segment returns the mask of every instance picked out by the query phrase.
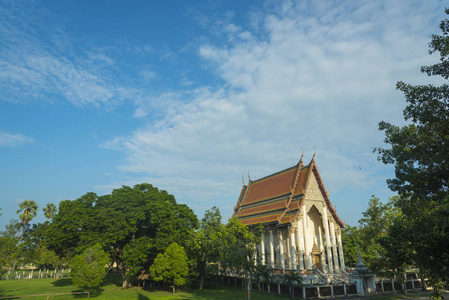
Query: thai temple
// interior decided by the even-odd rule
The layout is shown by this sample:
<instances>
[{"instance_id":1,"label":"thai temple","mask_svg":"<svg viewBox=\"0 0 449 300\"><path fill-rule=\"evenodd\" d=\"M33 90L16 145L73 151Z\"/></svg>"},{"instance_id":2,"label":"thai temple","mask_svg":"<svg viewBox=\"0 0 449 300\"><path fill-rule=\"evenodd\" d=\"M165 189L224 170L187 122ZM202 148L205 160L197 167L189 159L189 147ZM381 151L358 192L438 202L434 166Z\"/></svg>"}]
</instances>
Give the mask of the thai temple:
<instances>
[{"instance_id":1,"label":"thai temple","mask_svg":"<svg viewBox=\"0 0 449 300\"><path fill-rule=\"evenodd\" d=\"M345 263L341 235L341 229L345 225L338 216L335 209L330 200L316 165L315 152L310 162L307 166L303 164L303 155L298 163L294 166L254 181L249 178L248 185L244 183L233 214L244 225L252 225L263 224L264 230L261 243L257 248L257 258L260 262L269 266L277 273L285 273L291 270L323 282L344 281L350 278L345 271Z\"/></svg>"}]
</instances>

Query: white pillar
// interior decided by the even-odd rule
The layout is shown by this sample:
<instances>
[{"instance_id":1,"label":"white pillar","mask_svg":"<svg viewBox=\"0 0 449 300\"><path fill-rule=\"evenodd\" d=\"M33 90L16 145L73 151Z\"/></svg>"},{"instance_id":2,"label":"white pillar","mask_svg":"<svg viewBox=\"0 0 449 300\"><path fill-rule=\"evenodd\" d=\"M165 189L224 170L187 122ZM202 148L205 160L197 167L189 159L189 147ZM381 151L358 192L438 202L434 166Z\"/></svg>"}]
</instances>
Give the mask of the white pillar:
<instances>
[{"instance_id":1,"label":"white pillar","mask_svg":"<svg viewBox=\"0 0 449 300\"><path fill-rule=\"evenodd\" d=\"M329 272L333 271L333 266L331 249L330 245L329 228L328 220L327 215L327 208L325 204L323 204L323 226L325 230L326 245L328 262Z\"/></svg>"},{"instance_id":2,"label":"white pillar","mask_svg":"<svg viewBox=\"0 0 449 300\"><path fill-rule=\"evenodd\" d=\"M261 246L260 244L261 249L261 253L260 251L261 257L261 264L264 265L265 263L265 242L264 244L265 233L262 233Z\"/></svg>"},{"instance_id":3,"label":"white pillar","mask_svg":"<svg viewBox=\"0 0 449 300\"><path fill-rule=\"evenodd\" d=\"M330 228L332 240L332 249L334 265L334 269L337 274L339 271L338 257L337 252L337 248L335 231L334 222L332 221L330 221Z\"/></svg>"},{"instance_id":4,"label":"white pillar","mask_svg":"<svg viewBox=\"0 0 449 300\"><path fill-rule=\"evenodd\" d=\"M273 236L273 229L270 229L270 260L271 268L275 268L274 257L274 247L273 243L274 245Z\"/></svg>"},{"instance_id":5,"label":"white pillar","mask_svg":"<svg viewBox=\"0 0 449 300\"><path fill-rule=\"evenodd\" d=\"M289 269L292 269L291 256L290 249L291 251L291 242L290 235L287 228L285 244L285 249L287 265L286 267Z\"/></svg>"},{"instance_id":6,"label":"white pillar","mask_svg":"<svg viewBox=\"0 0 449 300\"><path fill-rule=\"evenodd\" d=\"M345 266L344 255L342 243L341 236L341 231L340 229L337 235L337 239L339 252L340 264L340 269L345 270Z\"/></svg>"},{"instance_id":7,"label":"white pillar","mask_svg":"<svg viewBox=\"0 0 449 300\"><path fill-rule=\"evenodd\" d=\"M298 256L299 270L304 270L303 254L304 248L304 240L302 236L301 235L303 231L302 228L302 224L299 220L297 221L298 229L296 232L296 240L298 244Z\"/></svg>"},{"instance_id":8,"label":"white pillar","mask_svg":"<svg viewBox=\"0 0 449 300\"><path fill-rule=\"evenodd\" d=\"M291 269L296 270L297 270L296 250L295 230L295 229L292 229L290 236L291 246L290 256L291 264Z\"/></svg>"},{"instance_id":9,"label":"white pillar","mask_svg":"<svg viewBox=\"0 0 449 300\"><path fill-rule=\"evenodd\" d=\"M306 270L310 269L312 268L311 263L311 258L310 253L311 249L309 249L310 246L308 245L307 236L307 216L306 209L305 205L302 207L303 211L303 230L304 246L305 262L305 266Z\"/></svg>"},{"instance_id":10,"label":"white pillar","mask_svg":"<svg viewBox=\"0 0 449 300\"><path fill-rule=\"evenodd\" d=\"M328 270L324 268L327 267L326 264L326 256L324 246L323 237L323 233L320 226L319 228L318 226L319 236L319 248L321 253L320 257L322 268L322 269L324 272L328 272Z\"/></svg>"},{"instance_id":11,"label":"white pillar","mask_svg":"<svg viewBox=\"0 0 449 300\"><path fill-rule=\"evenodd\" d=\"M280 256L279 254L280 260L281 269L284 270L285 268L284 248L284 243L283 239L282 232L279 231L278 233L279 239L279 248Z\"/></svg>"}]
</instances>

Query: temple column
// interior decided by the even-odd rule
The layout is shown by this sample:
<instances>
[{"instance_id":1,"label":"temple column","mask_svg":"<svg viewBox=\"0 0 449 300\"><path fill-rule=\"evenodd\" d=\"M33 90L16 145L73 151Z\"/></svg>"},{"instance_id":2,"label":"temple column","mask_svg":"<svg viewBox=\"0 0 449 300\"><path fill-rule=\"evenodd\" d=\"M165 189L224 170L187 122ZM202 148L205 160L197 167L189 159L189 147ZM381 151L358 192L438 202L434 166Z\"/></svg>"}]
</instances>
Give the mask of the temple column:
<instances>
[{"instance_id":1,"label":"temple column","mask_svg":"<svg viewBox=\"0 0 449 300\"><path fill-rule=\"evenodd\" d=\"M338 248L339 252L340 264L340 269L345 270L345 266L344 255L342 243L341 236L341 231L340 229L337 235Z\"/></svg>"},{"instance_id":2,"label":"temple column","mask_svg":"<svg viewBox=\"0 0 449 300\"><path fill-rule=\"evenodd\" d=\"M330 223L330 228L332 240L332 249L334 265L334 269L337 274L339 271L338 257L337 250L336 237L335 232L334 223L332 220Z\"/></svg>"},{"instance_id":3,"label":"temple column","mask_svg":"<svg viewBox=\"0 0 449 300\"><path fill-rule=\"evenodd\" d=\"M331 249L329 231L329 227L327 215L327 208L325 204L323 204L323 226L325 230L326 246L327 251L328 267L329 272L332 272L333 270L332 254Z\"/></svg>"},{"instance_id":4,"label":"temple column","mask_svg":"<svg viewBox=\"0 0 449 300\"><path fill-rule=\"evenodd\" d=\"M270 247L270 260L271 268L275 268L274 255L274 248L273 233L273 229L270 229Z\"/></svg>"},{"instance_id":5,"label":"temple column","mask_svg":"<svg viewBox=\"0 0 449 300\"><path fill-rule=\"evenodd\" d=\"M323 237L323 233L321 227L318 227L319 235L319 241L320 247L319 245L320 253L320 258L322 267L321 267L324 272L326 272L325 266L326 264L326 256L324 246ZM327 271L328 273L328 270Z\"/></svg>"},{"instance_id":6,"label":"temple column","mask_svg":"<svg viewBox=\"0 0 449 300\"><path fill-rule=\"evenodd\" d=\"M264 265L265 263L265 245L264 241L265 237L265 233L262 233L261 246L260 244L261 252L260 250L261 260L261 264Z\"/></svg>"},{"instance_id":7,"label":"temple column","mask_svg":"<svg viewBox=\"0 0 449 300\"><path fill-rule=\"evenodd\" d=\"M305 262L305 266L306 270L308 270L312 268L311 262L311 258L310 251L307 239L307 215L305 206L303 206L303 232L304 246Z\"/></svg>"},{"instance_id":8,"label":"temple column","mask_svg":"<svg viewBox=\"0 0 449 300\"><path fill-rule=\"evenodd\" d=\"M301 233L303 232L302 228L302 224L298 219L297 226L298 224L298 229L296 232L296 240L298 244L298 256L299 270L304 270L303 252L304 250L304 240L302 236L301 238Z\"/></svg>"},{"instance_id":9,"label":"temple column","mask_svg":"<svg viewBox=\"0 0 449 300\"><path fill-rule=\"evenodd\" d=\"M291 247L291 241L289 231L289 229L287 229L286 236L285 246L286 260L287 264L286 265L287 269L291 269L292 268L290 251Z\"/></svg>"},{"instance_id":10,"label":"temple column","mask_svg":"<svg viewBox=\"0 0 449 300\"><path fill-rule=\"evenodd\" d=\"M290 234L291 248L290 253L291 269L296 270L297 270L296 249L295 230L293 228Z\"/></svg>"},{"instance_id":11,"label":"temple column","mask_svg":"<svg viewBox=\"0 0 449 300\"><path fill-rule=\"evenodd\" d=\"M280 265L282 270L286 269L285 268L284 248L284 243L283 239L282 232L279 232L278 237L279 235L279 248L280 256L279 254L280 260Z\"/></svg>"}]
</instances>

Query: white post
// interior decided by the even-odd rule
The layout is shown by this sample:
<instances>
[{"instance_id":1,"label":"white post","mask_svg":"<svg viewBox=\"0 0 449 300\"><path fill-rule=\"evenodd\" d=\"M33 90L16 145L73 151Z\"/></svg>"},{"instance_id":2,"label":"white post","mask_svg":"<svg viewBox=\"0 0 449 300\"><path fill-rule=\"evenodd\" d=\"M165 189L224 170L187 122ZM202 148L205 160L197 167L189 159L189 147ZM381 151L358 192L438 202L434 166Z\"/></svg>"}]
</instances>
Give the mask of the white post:
<instances>
[{"instance_id":1,"label":"white post","mask_svg":"<svg viewBox=\"0 0 449 300\"><path fill-rule=\"evenodd\" d=\"M297 270L296 252L296 246L295 233L295 229L292 229L290 238L291 242L291 249L290 253L291 265L292 265L291 269L296 270Z\"/></svg>"},{"instance_id":2,"label":"white post","mask_svg":"<svg viewBox=\"0 0 449 300\"><path fill-rule=\"evenodd\" d=\"M285 268L284 250L284 246L283 243L284 243L283 239L282 232L278 232L279 242L279 249L280 253L279 258L280 256L280 261L281 269L284 270Z\"/></svg>"},{"instance_id":3,"label":"white post","mask_svg":"<svg viewBox=\"0 0 449 300\"><path fill-rule=\"evenodd\" d=\"M274 244L273 237L273 229L270 229L270 258L271 268L275 268L274 255L274 249L273 242Z\"/></svg>"},{"instance_id":4,"label":"white post","mask_svg":"<svg viewBox=\"0 0 449 300\"><path fill-rule=\"evenodd\" d=\"M340 262L340 269L345 270L345 266L344 255L342 243L341 236L341 231L340 229L337 235L338 246Z\"/></svg>"},{"instance_id":5,"label":"white post","mask_svg":"<svg viewBox=\"0 0 449 300\"><path fill-rule=\"evenodd\" d=\"M304 204L303 207L303 232L304 244L305 262L305 266L306 270L308 270L312 268L311 264L311 260L310 251L307 239L307 217L306 208Z\"/></svg>"},{"instance_id":6,"label":"white post","mask_svg":"<svg viewBox=\"0 0 449 300\"><path fill-rule=\"evenodd\" d=\"M335 231L334 224L333 220L331 221L330 222L330 226L332 241L332 249L334 264L334 269L337 274L339 271L338 256L337 251L337 247Z\"/></svg>"},{"instance_id":7,"label":"white post","mask_svg":"<svg viewBox=\"0 0 449 300\"><path fill-rule=\"evenodd\" d=\"M298 245L298 256L299 270L304 270L303 252L304 250L304 240L302 236L301 238L301 233L303 232L302 227L302 223L298 220L297 225L298 223L298 229L296 232L296 238Z\"/></svg>"},{"instance_id":8,"label":"white post","mask_svg":"<svg viewBox=\"0 0 449 300\"><path fill-rule=\"evenodd\" d=\"M329 227L327 215L327 208L326 204L323 204L323 226L325 230L326 246L327 251L328 267L330 273L333 269L333 266L331 249L330 244Z\"/></svg>"},{"instance_id":9,"label":"white post","mask_svg":"<svg viewBox=\"0 0 449 300\"><path fill-rule=\"evenodd\" d=\"M261 246L261 264L264 265L265 263L265 245L264 243L265 233L262 233L262 238L260 248Z\"/></svg>"}]
</instances>

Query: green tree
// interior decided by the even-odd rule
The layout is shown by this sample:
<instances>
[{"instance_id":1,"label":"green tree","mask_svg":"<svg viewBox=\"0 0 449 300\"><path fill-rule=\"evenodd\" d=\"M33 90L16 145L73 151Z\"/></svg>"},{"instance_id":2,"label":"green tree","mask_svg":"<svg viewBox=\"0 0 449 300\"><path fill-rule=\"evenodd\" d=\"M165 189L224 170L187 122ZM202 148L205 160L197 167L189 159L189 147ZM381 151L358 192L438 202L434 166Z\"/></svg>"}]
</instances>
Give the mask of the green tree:
<instances>
[{"instance_id":1,"label":"green tree","mask_svg":"<svg viewBox=\"0 0 449 300\"><path fill-rule=\"evenodd\" d=\"M391 197L387 203L382 203L379 198L378 198L373 195L369 202L368 207L365 212L362 213L362 217L359 221L359 228L361 244L359 245L364 256L363 257L365 263L372 271L376 273L386 267L385 262L385 248L379 243L379 239L386 235L389 227L393 224L396 219L401 216L401 211L394 205L398 200L398 196Z\"/></svg>"},{"instance_id":2,"label":"green tree","mask_svg":"<svg viewBox=\"0 0 449 300\"><path fill-rule=\"evenodd\" d=\"M9 224L5 226L5 230L0 233L0 275L5 272L10 268L11 268L19 255L20 251L19 245L20 235L21 230L22 226L21 222L15 220L11 220Z\"/></svg>"},{"instance_id":3,"label":"green tree","mask_svg":"<svg viewBox=\"0 0 449 300\"><path fill-rule=\"evenodd\" d=\"M50 267L55 269L56 271L56 276L60 277L58 272L61 267L67 263L64 259L60 258L54 251L50 250L45 246L43 245L39 245L34 251L34 262L42 267L50 268Z\"/></svg>"},{"instance_id":4,"label":"green tree","mask_svg":"<svg viewBox=\"0 0 449 300\"><path fill-rule=\"evenodd\" d=\"M302 279L300 275L294 271L290 271L289 274L285 274L283 279L284 283L288 285L290 287L291 291L292 299L294 299L294 286L296 285L302 287Z\"/></svg>"},{"instance_id":5,"label":"green tree","mask_svg":"<svg viewBox=\"0 0 449 300\"><path fill-rule=\"evenodd\" d=\"M55 215L57 211L57 207L52 203L47 203L46 207L43 208L44 213L45 217L49 220Z\"/></svg>"},{"instance_id":6,"label":"green tree","mask_svg":"<svg viewBox=\"0 0 449 300\"><path fill-rule=\"evenodd\" d=\"M177 241L182 247L189 241L198 225L198 219L191 209L185 205L176 203L174 196L169 194L165 191L161 191L149 184L145 183L130 187L124 186L118 189L113 190L111 194L99 196L93 193L89 193L73 201L65 200L60 202L59 210L50 224L46 236L46 245L61 257L69 257L98 242L106 249L111 249L110 255L122 274L122 287L129 287L134 275L141 269L148 269L157 255L165 250L172 242Z\"/></svg>"},{"instance_id":7,"label":"green tree","mask_svg":"<svg viewBox=\"0 0 449 300\"><path fill-rule=\"evenodd\" d=\"M251 275L254 271L255 267L255 258L254 260L256 245L261 241L262 227L258 226L250 228L240 223L237 218L231 218L225 228L226 228L224 238L223 250L221 254L221 261L224 269L230 269L238 272L242 272L247 284L246 286L247 292L247 299L250 300L251 296Z\"/></svg>"},{"instance_id":8,"label":"green tree","mask_svg":"<svg viewBox=\"0 0 449 300\"><path fill-rule=\"evenodd\" d=\"M260 283L264 281L267 285L268 292L270 292L270 284L273 278L272 279L272 275L273 269L272 268L265 264L257 264L255 267L255 277L257 281L259 289L260 289Z\"/></svg>"},{"instance_id":9,"label":"green tree","mask_svg":"<svg viewBox=\"0 0 449 300\"><path fill-rule=\"evenodd\" d=\"M149 270L152 278L156 281L162 281L165 283L172 284L173 293L175 293L175 287L184 285L186 282L186 278L188 275L188 258L186 253L184 247L180 246L175 242L168 246L164 253L164 254L159 253L151 266Z\"/></svg>"},{"instance_id":10,"label":"green tree","mask_svg":"<svg viewBox=\"0 0 449 300\"><path fill-rule=\"evenodd\" d=\"M81 254L77 255L73 257L70 264L71 268L71 275L73 283L78 286L83 288L87 288L90 294L91 288L98 288L106 275L106 266L109 262L109 258L108 254L104 252L100 244L97 244L92 247L88 248Z\"/></svg>"},{"instance_id":11,"label":"green tree","mask_svg":"<svg viewBox=\"0 0 449 300\"><path fill-rule=\"evenodd\" d=\"M442 283L449 283L449 257L447 253L449 237L449 224L447 220L447 216L442 213L448 211L449 184L449 86L446 82L440 86L430 85L414 85L398 82L397 88L404 93L407 105L404 111L404 119L412 123L405 126L399 127L383 121L379 123L379 129L385 132L385 143L389 144L392 148L376 148L380 160L386 164L394 164L395 172L395 178L387 180L390 189L397 192L401 195L401 199L397 204L402 210L406 223L412 226L411 230L414 234L408 238L416 254L414 259L434 287ZM440 76L445 80L449 80L449 20L445 19L439 24L443 35L433 35L430 44L430 54L439 52L440 60L435 65L421 67L421 71L431 76ZM444 11L449 15L449 8Z\"/></svg>"},{"instance_id":12,"label":"green tree","mask_svg":"<svg viewBox=\"0 0 449 300\"><path fill-rule=\"evenodd\" d=\"M210 210L206 210L204 217L201 222L200 227L194 234L189 247L192 251L196 265L196 269L200 278L200 284L199 289L202 290L207 276L215 270L217 270L220 256L221 241L223 236L224 226L221 222L221 216L219 208L214 206Z\"/></svg>"},{"instance_id":13,"label":"green tree","mask_svg":"<svg viewBox=\"0 0 449 300\"><path fill-rule=\"evenodd\" d=\"M22 244L23 237L24 235L25 227L37 214L38 209L38 205L32 200L24 200L23 202L19 204L19 210L17 210L17 214L21 213L20 214L19 217L21 220L23 225L22 227L22 231L19 243ZM14 271L16 263L16 261L15 260L12 269L12 271Z\"/></svg>"}]
</instances>

